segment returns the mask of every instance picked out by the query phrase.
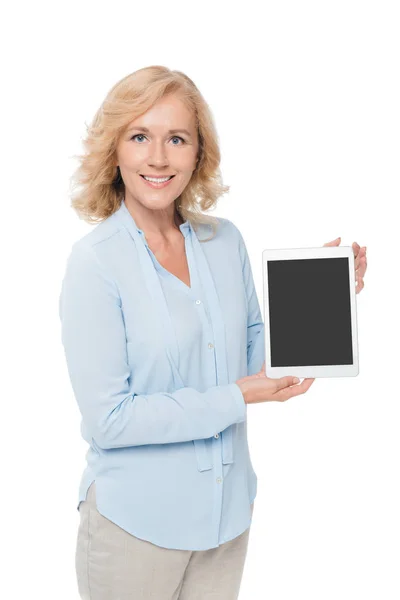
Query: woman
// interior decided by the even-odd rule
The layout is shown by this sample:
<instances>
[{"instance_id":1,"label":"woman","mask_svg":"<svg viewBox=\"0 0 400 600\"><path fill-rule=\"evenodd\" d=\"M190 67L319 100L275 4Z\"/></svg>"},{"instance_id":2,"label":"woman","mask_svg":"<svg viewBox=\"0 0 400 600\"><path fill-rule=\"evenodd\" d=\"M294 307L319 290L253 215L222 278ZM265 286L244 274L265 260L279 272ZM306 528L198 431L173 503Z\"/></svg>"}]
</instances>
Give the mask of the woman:
<instances>
[{"instance_id":1,"label":"woman","mask_svg":"<svg viewBox=\"0 0 400 600\"><path fill-rule=\"evenodd\" d=\"M80 483L78 506L80 518L76 552L76 571L81 598L95 600L129 599L186 600L213 598L232 600L238 597L258 481L249 456L246 425L247 404L274 400L281 401L308 391L314 379L305 379L297 386L294 377L265 378L263 324L245 244L239 231L230 220L203 215L229 187L221 185L219 172L220 154L211 112L194 83L184 73L157 66L138 70L112 87L88 132L77 181L83 187L73 200L73 208L89 222L100 222L96 228L72 245L60 296L62 337L70 378L82 418L82 437L88 442L87 465Z\"/></svg>"}]
</instances>

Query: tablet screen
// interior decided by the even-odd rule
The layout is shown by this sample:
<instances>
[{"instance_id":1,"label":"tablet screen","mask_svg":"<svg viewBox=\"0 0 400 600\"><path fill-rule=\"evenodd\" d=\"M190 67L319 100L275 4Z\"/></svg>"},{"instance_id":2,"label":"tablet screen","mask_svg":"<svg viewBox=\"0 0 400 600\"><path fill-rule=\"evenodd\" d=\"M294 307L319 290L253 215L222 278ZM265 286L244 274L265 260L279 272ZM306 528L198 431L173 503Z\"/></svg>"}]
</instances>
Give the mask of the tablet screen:
<instances>
[{"instance_id":1,"label":"tablet screen","mask_svg":"<svg viewBox=\"0 0 400 600\"><path fill-rule=\"evenodd\" d=\"M353 361L349 277L349 259L345 257L337 258L318 258L287 260L270 260L267 264L269 307L270 346L271 367L278 367L332 365L352 365Z\"/></svg>"}]
</instances>

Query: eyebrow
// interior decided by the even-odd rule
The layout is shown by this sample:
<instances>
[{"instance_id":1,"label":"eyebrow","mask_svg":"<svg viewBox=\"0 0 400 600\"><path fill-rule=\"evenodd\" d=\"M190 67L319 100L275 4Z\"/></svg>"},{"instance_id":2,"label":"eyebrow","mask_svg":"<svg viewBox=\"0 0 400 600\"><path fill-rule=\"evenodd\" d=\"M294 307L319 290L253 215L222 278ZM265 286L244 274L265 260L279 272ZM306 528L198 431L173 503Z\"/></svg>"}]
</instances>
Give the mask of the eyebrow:
<instances>
[{"instance_id":1,"label":"eyebrow","mask_svg":"<svg viewBox=\"0 0 400 600\"><path fill-rule=\"evenodd\" d=\"M183 129L172 129L167 132L171 134L176 133L184 133L190 137L191 137L191 135L189 131L185 129L181 128ZM133 130L138 130L147 133L149 133L149 129L145 127L136 126L132 126L126 131L129 132Z\"/></svg>"}]
</instances>

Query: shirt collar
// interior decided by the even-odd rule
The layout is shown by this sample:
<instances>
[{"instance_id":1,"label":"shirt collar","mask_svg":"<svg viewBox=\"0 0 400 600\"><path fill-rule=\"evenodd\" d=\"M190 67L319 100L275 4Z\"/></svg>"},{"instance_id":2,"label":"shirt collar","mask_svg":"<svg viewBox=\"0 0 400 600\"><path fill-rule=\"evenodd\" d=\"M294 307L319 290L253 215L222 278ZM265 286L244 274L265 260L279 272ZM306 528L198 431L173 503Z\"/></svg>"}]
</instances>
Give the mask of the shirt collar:
<instances>
[{"instance_id":1,"label":"shirt collar","mask_svg":"<svg viewBox=\"0 0 400 600\"><path fill-rule=\"evenodd\" d=\"M133 224L137 231L141 236L146 246L148 246L143 230L139 229L133 217L127 207L124 199L122 199L120 210L123 210L132 220ZM191 233L192 227L189 220L185 220L179 227L180 231L181 231L185 238Z\"/></svg>"}]
</instances>

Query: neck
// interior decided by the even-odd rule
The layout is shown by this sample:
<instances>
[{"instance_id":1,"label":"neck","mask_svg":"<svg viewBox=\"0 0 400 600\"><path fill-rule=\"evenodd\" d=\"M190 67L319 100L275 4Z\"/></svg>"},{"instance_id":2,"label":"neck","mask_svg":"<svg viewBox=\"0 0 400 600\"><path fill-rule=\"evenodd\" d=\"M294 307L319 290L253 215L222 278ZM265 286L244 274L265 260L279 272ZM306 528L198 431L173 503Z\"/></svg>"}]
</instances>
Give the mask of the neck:
<instances>
[{"instance_id":1,"label":"neck","mask_svg":"<svg viewBox=\"0 0 400 600\"><path fill-rule=\"evenodd\" d=\"M145 232L146 238L161 239L166 239L175 236L180 226L184 221L175 206L175 203L164 210L156 210L148 209L139 204L132 201L128 198L124 198L125 205L132 216L138 228Z\"/></svg>"}]
</instances>

